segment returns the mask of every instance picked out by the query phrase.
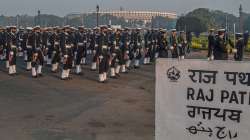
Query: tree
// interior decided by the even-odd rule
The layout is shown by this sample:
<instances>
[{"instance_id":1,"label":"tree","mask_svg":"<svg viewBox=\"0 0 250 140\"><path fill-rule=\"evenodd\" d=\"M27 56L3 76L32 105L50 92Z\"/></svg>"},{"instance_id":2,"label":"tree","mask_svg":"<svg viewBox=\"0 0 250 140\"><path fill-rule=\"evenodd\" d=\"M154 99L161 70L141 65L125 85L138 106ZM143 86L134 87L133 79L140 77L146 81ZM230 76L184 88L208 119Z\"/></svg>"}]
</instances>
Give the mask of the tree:
<instances>
[{"instance_id":1,"label":"tree","mask_svg":"<svg viewBox=\"0 0 250 140\"><path fill-rule=\"evenodd\" d=\"M227 24L228 31L233 31L233 26L235 23L237 28L238 26L238 17L234 16L233 14L229 14L218 10L211 10L204 8L198 8L191 12L190 12L186 15L183 17L195 17L199 19L205 25L207 29L212 28L226 28L226 22Z\"/></svg>"},{"instance_id":2,"label":"tree","mask_svg":"<svg viewBox=\"0 0 250 140\"><path fill-rule=\"evenodd\" d=\"M250 31L250 16L248 16L245 21L244 24L244 30L246 30Z\"/></svg>"},{"instance_id":3,"label":"tree","mask_svg":"<svg viewBox=\"0 0 250 140\"><path fill-rule=\"evenodd\" d=\"M182 30L188 32L192 32L199 33L207 31L207 25L200 19L196 17L188 16L183 16L185 17L181 17L177 20L176 27L177 30Z\"/></svg>"}]
</instances>

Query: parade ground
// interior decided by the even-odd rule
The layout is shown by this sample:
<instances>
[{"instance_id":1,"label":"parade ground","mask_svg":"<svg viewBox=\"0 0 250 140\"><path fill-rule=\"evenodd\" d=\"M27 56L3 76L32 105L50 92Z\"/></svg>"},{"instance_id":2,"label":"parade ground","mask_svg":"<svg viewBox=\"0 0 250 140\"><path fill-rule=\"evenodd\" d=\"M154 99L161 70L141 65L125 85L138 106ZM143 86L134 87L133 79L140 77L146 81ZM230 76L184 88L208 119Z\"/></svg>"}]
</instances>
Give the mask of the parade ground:
<instances>
[{"instance_id":1,"label":"parade ground","mask_svg":"<svg viewBox=\"0 0 250 140\"><path fill-rule=\"evenodd\" d=\"M25 71L24 65L17 65L18 76L13 77L9 76L7 72L4 68L3 62L1 62L0 69L0 139L3 140L119 140L154 140L154 65L142 66L140 70L131 70L129 74L122 74L119 79L110 79L108 83L102 84L97 82L97 72L90 71L88 66L84 67L84 75L80 76L72 75L73 80L67 81L60 80L60 73L55 74L49 73L49 68L45 68L44 77L35 79L31 78L31 72ZM23 63L19 61L18 64Z\"/></svg>"},{"instance_id":2,"label":"parade ground","mask_svg":"<svg viewBox=\"0 0 250 140\"><path fill-rule=\"evenodd\" d=\"M0 136L2 140L153 140L155 128L155 90L155 78L154 65L149 65L143 66L138 70L132 70L127 74L122 74L119 79L110 79L108 83L103 84L97 83L97 72L90 71L88 66L84 66L84 75L80 76L72 75L73 79L69 81L61 81L59 73L53 74L49 72L49 68L45 68L44 77L35 79L31 78L31 72L27 72L22 65L18 65L18 75L13 77L8 75L1 61L0 70ZM192 52L192 58L205 58L205 53Z\"/></svg>"}]
</instances>

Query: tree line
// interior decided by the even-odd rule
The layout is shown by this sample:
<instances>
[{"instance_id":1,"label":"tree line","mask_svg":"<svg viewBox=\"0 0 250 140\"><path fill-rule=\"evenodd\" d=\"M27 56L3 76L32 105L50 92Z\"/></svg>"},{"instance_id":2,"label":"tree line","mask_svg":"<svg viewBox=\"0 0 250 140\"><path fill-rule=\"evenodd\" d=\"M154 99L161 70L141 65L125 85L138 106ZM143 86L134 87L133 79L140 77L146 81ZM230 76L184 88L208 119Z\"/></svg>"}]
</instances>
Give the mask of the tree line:
<instances>
[{"instance_id":1,"label":"tree line","mask_svg":"<svg viewBox=\"0 0 250 140\"><path fill-rule=\"evenodd\" d=\"M180 30L184 30L189 31L200 33L208 31L211 28L217 29L220 28L224 28L228 30L229 32L233 32L234 30L234 25L235 23L236 31L239 31L239 17L234 16L236 15L226 13L218 10L211 10L204 8L198 8L200 9L195 9L195 10L179 17L176 24L176 28ZM244 30L250 30L250 14L245 13L243 14L244 22Z\"/></svg>"}]
</instances>

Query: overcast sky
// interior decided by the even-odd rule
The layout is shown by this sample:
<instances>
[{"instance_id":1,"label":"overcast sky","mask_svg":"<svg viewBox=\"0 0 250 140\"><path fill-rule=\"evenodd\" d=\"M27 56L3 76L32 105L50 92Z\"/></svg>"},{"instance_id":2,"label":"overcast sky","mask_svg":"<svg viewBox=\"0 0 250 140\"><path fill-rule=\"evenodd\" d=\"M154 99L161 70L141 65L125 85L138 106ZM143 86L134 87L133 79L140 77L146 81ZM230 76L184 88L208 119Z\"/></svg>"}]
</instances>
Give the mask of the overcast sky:
<instances>
[{"instance_id":1,"label":"overcast sky","mask_svg":"<svg viewBox=\"0 0 250 140\"><path fill-rule=\"evenodd\" d=\"M244 11L250 13L250 0L0 0L0 14L8 15L25 14L31 15L35 15L37 10L40 9L42 13L60 15L58 16L63 16L69 13L74 12L80 12L93 11L97 3L100 5L100 9L103 10L110 9L114 10L118 10L121 5L125 10L145 10L172 11L176 12L179 14L186 13L194 9L199 8L206 8L222 10L233 14L238 15L238 9L240 4L242 4Z\"/></svg>"}]
</instances>

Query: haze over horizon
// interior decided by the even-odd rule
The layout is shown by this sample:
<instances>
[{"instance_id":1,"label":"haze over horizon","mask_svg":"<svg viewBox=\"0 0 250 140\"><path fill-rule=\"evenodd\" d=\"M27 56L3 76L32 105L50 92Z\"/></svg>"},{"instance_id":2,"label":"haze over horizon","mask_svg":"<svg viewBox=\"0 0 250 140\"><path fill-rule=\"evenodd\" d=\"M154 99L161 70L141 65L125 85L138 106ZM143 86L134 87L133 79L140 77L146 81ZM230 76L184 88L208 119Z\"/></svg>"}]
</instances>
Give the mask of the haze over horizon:
<instances>
[{"instance_id":1,"label":"haze over horizon","mask_svg":"<svg viewBox=\"0 0 250 140\"><path fill-rule=\"evenodd\" d=\"M208 8L212 10L221 10L238 16L239 5L242 4L244 13L250 13L250 8L248 9L246 8L250 7L250 0L90 0L92 1L84 0L0 0L1 3L0 8L0 14L11 16L27 14L30 15L36 15L39 8L42 14L52 14L56 15L61 16L74 12L81 12L94 11L97 4L101 5L100 6L100 10L119 10L120 7L122 7L126 10L147 10L158 11L177 12L178 15L184 14L197 8Z\"/></svg>"}]
</instances>

